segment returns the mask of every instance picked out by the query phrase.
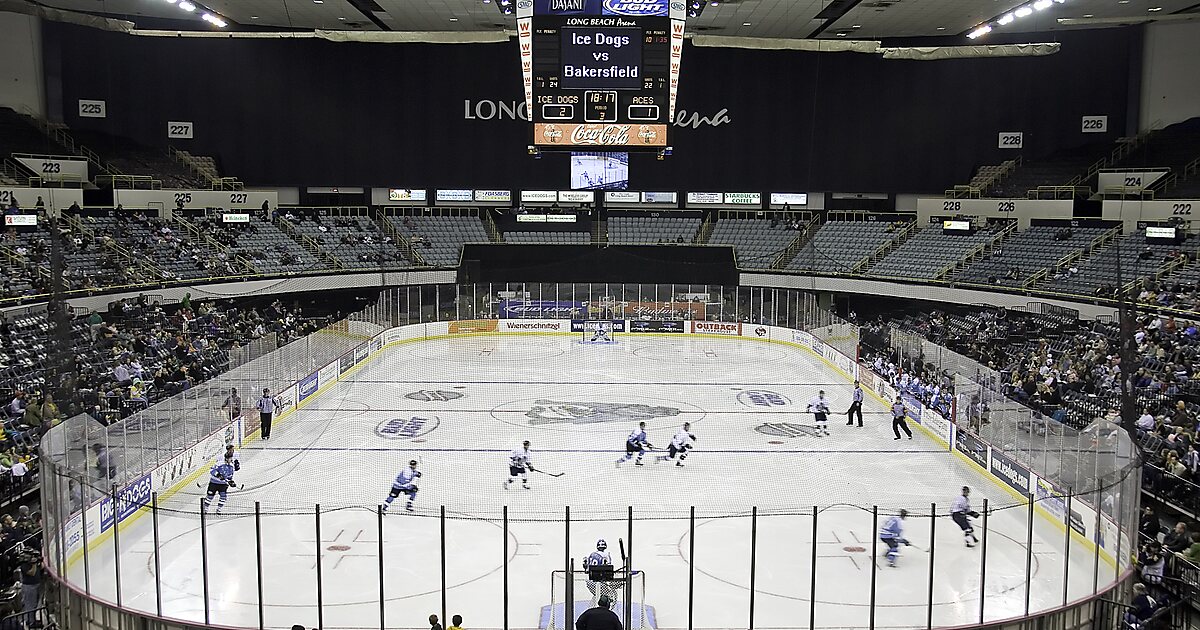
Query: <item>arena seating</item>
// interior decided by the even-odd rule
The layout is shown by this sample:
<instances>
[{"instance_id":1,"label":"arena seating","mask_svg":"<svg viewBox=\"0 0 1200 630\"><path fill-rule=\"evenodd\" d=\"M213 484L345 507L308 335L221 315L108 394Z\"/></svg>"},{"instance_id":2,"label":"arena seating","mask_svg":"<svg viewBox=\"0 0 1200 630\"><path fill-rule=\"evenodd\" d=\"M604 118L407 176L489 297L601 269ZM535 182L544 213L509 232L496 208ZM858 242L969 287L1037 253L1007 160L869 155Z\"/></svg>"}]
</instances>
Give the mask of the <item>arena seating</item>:
<instances>
[{"instance_id":1,"label":"arena seating","mask_svg":"<svg viewBox=\"0 0 1200 630\"><path fill-rule=\"evenodd\" d=\"M867 275L908 278L935 279L946 269L964 258L968 252L996 240L1000 235L996 228L991 227L979 230L969 235L945 235L940 224L923 228L901 245L889 253L867 271Z\"/></svg>"},{"instance_id":2,"label":"arena seating","mask_svg":"<svg viewBox=\"0 0 1200 630\"><path fill-rule=\"evenodd\" d=\"M1085 248L1095 240L1110 230L1105 228L1069 228L1053 226L1031 226L1030 228L1015 235L1003 243L1002 248L998 248L982 259L953 274L954 279L968 282L1016 287L1022 286L1025 281L1041 270L1052 270L1056 262Z\"/></svg>"},{"instance_id":3,"label":"arena seating","mask_svg":"<svg viewBox=\"0 0 1200 630\"><path fill-rule=\"evenodd\" d=\"M165 150L142 146L128 139L91 131L72 129L69 133L76 144L84 146L100 155L104 161L126 175L145 176L162 181L162 188L187 189L204 189L210 187L210 183L187 166L171 158Z\"/></svg>"},{"instance_id":4,"label":"arena seating","mask_svg":"<svg viewBox=\"0 0 1200 630\"><path fill-rule=\"evenodd\" d=\"M738 265L744 268L766 269L772 267L778 257L800 236L800 232L791 229L791 224L774 219L751 217L723 213L718 219L707 241L708 244L733 245Z\"/></svg>"},{"instance_id":5,"label":"arena seating","mask_svg":"<svg viewBox=\"0 0 1200 630\"><path fill-rule=\"evenodd\" d=\"M270 275L291 274L329 269L327 265L285 233L278 223L260 219L245 224L223 223L216 217L208 217L197 221L197 225L209 233L211 237L227 247L236 256L244 260L253 273Z\"/></svg>"},{"instance_id":6,"label":"arena seating","mask_svg":"<svg viewBox=\"0 0 1200 630\"><path fill-rule=\"evenodd\" d=\"M1200 157L1200 118L1196 118L1175 124L1150 134L1146 142L1136 148L1120 161L1118 166L1132 168L1170 167L1173 172L1181 173L1185 165Z\"/></svg>"},{"instance_id":7,"label":"arena seating","mask_svg":"<svg viewBox=\"0 0 1200 630\"><path fill-rule=\"evenodd\" d=\"M1035 189L1039 186L1066 186L1074 177L1085 175L1090 165L1109 153L1114 147L1109 143L1087 145L1064 151L1036 160L1025 160L1006 177L997 182L985 192L985 196L1001 198L1025 198L1030 190Z\"/></svg>"},{"instance_id":8,"label":"arena seating","mask_svg":"<svg viewBox=\"0 0 1200 630\"><path fill-rule=\"evenodd\" d=\"M528 244L585 244L591 242L591 235L586 232L538 231L511 231L504 233L504 241L509 243Z\"/></svg>"},{"instance_id":9,"label":"arena seating","mask_svg":"<svg viewBox=\"0 0 1200 630\"><path fill-rule=\"evenodd\" d=\"M321 209L297 214L297 219L294 224L299 232L314 240L323 250L339 260L344 267L352 269L386 268L401 268L409 266L409 262L393 242L370 217L365 215L365 207L360 215L351 213L331 216L328 210Z\"/></svg>"},{"instance_id":10,"label":"arena seating","mask_svg":"<svg viewBox=\"0 0 1200 630\"><path fill-rule=\"evenodd\" d=\"M36 128L29 118L8 108L0 107L0 161L14 153L26 153L48 155L69 155L69 151L52 140ZM26 203L33 202L29 199Z\"/></svg>"},{"instance_id":11,"label":"arena seating","mask_svg":"<svg viewBox=\"0 0 1200 630\"><path fill-rule=\"evenodd\" d=\"M702 223L699 217L681 217L642 215L614 216L608 219L608 241L612 243L626 244L693 243Z\"/></svg>"},{"instance_id":12,"label":"arena seating","mask_svg":"<svg viewBox=\"0 0 1200 630\"><path fill-rule=\"evenodd\" d=\"M839 273L851 273L856 265L895 238L900 228L897 224L886 222L852 221L829 221L822 226L788 264L787 269Z\"/></svg>"},{"instance_id":13,"label":"arena seating","mask_svg":"<svg viewBox=\"0 0 1200 630\"><path fill-rule=\"evenodd\" d=\"M462 245L468 243L486 243L491 241L479 216L404 215L388 217L389 222L411 243L413 249L426 265L435 266L456 266L459 262Z\"/></svg>"},{"instance_id":14,"label":"arena seating","mask_svg":"<svg viewBox=\"0 0 1200 630\"><path fill-rule=\"evenodd\" d=\"M1139 279L1152 276L1167 268L1169 263L1168 256L1178 252L1178 248L1170 245L1148 244L1143 232L1124 236L1077 263L1078 273L1050 278L1038 285L1054 291L1086 295L1109 296L1126 284Z\"/></svg>"}]
</instances>

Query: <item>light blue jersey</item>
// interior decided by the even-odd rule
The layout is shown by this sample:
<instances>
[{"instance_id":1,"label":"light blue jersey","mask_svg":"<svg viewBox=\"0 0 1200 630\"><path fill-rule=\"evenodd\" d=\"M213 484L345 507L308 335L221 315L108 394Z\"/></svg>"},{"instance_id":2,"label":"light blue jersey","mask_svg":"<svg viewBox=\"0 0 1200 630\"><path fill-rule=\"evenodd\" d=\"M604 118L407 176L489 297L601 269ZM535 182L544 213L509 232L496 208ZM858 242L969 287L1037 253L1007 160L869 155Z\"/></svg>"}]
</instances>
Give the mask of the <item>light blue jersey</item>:
<instances>
[{"instance_id":1,"label":"light blue jersey","mask_svg":"<svg viewBox=\"0 0 1200 630\"><path fill-rule=\"evenodd\" d=\"M893 516L888 518L880 529L879 534L881 538L885 539L890 538L899 540L903 540L903 530L902 519L898 516Z\"/></svg>"},{"instance_id":2,"label":"light blue jersey","mask_svg":"<svg viewBox=\"0 0 1200 630\"><path fill-rule=\"evenodd\" d=\"M648 438L646 433L643 429L640 428L633 430L627 439L627 443L636 447L640 447L648 443Z\"/></svg>"},{"instance_id":3,"label":"light blue jersey","mask_svg":"<svg viewBox=\"0 0 1200 630\"><path fill-rule=\"evenodd\" d=\"M235 471L233 465L226 463L221 463L214 466L210 469L210 483L220 485L227 485L232 484Z\"/></svg>"},{"instance_id":4,"label":"light blue jersey","mask_svg":"<svg viewBox=\"0 0 1200 630\"><path fill-rule=\"evenodd\" d=\"M415 487L418 479L421 477L421 473L413 468L405 468L397 475L393 484L393 488L404 490L408 490Z\"/></svg>"}]
</instances>

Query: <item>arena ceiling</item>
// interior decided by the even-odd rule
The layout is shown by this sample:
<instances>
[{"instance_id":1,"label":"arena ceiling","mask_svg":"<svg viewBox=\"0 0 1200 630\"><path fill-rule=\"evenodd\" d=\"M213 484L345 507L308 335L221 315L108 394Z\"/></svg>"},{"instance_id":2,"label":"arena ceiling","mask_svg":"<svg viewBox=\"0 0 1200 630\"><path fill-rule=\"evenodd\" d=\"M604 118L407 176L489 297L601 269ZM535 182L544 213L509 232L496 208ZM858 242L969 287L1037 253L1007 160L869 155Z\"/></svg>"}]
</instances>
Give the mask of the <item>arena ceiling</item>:
<instances>
[{"instance_id":1,"label":"arena ceiling","mask_svg":"<svg viewBox=\"0 0 1200 630\"><path fill-rule=\"evenodd\" d=\"M701 15L688 21L689 32L736 37L881 39L964 34L981 23L1034 1L1028 0L707 0ZM260 0L192 0L229 20L231 29L249 29L397 31L493 31L516 28L514 18L502 14L494 0ZM1109 26L1146 20L1200 18L1200 0L1067 0L1023 18L1009 27L1015 32L1041 32L1061 29ZM148 17L178 20L183 12L170 0L39 0L45 6L127 19L144 28ZM196 29L214 29L195 17Z\"/></svg>"}]
</instances>

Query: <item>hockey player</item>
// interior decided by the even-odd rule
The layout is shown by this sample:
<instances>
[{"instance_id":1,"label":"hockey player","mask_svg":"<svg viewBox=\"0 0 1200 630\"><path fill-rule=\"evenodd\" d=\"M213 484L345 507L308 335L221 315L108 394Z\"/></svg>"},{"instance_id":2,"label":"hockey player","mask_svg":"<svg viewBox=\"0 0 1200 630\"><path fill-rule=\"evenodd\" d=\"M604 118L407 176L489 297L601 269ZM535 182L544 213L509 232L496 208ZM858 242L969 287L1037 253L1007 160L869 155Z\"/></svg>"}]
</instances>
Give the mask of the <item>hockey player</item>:
<instances>
[{"instance_id":1,"label":"hockey player","mask_svg":"<svg viewBox=\"0 0 1200 630\"><path fill-rule=\"evenodd\" d=\"M652 449L653 447L648 441L647 435L645 431L646 422L639 422L638 428L632 431L628 437L626 443L626 455L615 462L618 467L623 463L636 456L635 466L643 466L642 460L646 449Z\"/></svg>"},{"instance_id":2,"label":"hockey player","mask_svg":"<svg viewBox=\"0 0 1200 630\"><path fill-rule=\"evenodd\" d=\"M970 488L965 485L962 489L962 494L954 499L951 510L951 516L953 521L963 530L966 547L973 547L978 540L974 533L974 529L967 517L978 518L979 514L971 509L969 500Z\"/></svg>"},{"instance_id":3,"label":"hockey player","mask_svg":"<svg viewBox=\"0 0 1200 630\"><path fill-rule=\"evenodd\" d=\"M596 542L596 550L590 553L583 561L583 570L588 573L587 587L591 594L594 603L598 596L607 595L611 598L615 595L615 589L610 583L604 582L597 582L590 579L590 569L595 566L612 565L612 559L611 555L607 550L607 544L605 540L601 539Z\"/></svg>"},{"instance_id":4,"label":"hockey player","mask_svg":"<svg viewBox=\"0 0 1200 630\"><path fill-rule=\"evenodd\" d=\"M885 543L888 547L886 554L889 566L896 567L896 559L899 553L899 545L903 544L907 546L912 545L909 541L903 537L903 526L902 521L907 517L908 511L901 509L898 516L889 517L880 530L879 534L881 541Z\"/></svg>"},{"instance_id":5,"label":"hockey player","mask_svg":"<svg viewBox=\"0 0 1200 630\"><path fill-rule=\"evenodd\" d=\"M907 426L905 406L901 397L897 396L891 407L891 413L893 417L893 422L892 427L895 435L894 440L901 440L900 429L904 431L910 440L913 438L912 432Z\"/></svg>"},{"instance_id":6,"label":"hockey player","mask_svg":"<svg viewBox=\"0 0 1200 630\"><path fill-rule=\"evenodd\" d=\"M409 463L409 468L401 470L397 475L392 485L389 495L385 500L382 510L387 511L394 499L403 494L407 495L406 511L413 512L413 505L418 489L417 485L422 474L417 468L418 462L412 459Z\"/></svg>"},{"instance_id":7,"label":"hockey player","mask_svg":"<svg viewBox=\"0 0 1200 630\"><path fill-rule=\"evenodd\" d=\"M814 413L818 437L822 435L828 436L828 414L830 409L828 401L825 397L825 392L821 389L816 397L812 398L809 402L806 410Z\"/></svg>"},{"instance_id":8,"label":"hockey player","mask_svg":"<svg viewBox=\"0 0 1200 630\"><path fill-rule=\"evenodd\" d=\"M226 448L225 457L232 460L232 464L235 472L240 470L240 460L238 456L234 444L228 444Z\"/></svg>"},{"instance_id":9,"label":"hockey player","mask_svg":"<svg viewBox=\"0 0 1200 630\"><path fill-rule=\"evenodd\" d=\"M690 423L685 422L682 427L673 438L668 448L668 454L657 456L656 461L665 461L674 459L678 453L679 458L675 465L678 467L682 467L688 451L695 447L690 443L696 440L696 436L690 433Z\"/></svg>"},{"instance_id":10,"label":"hockey player","mask_svg":"<svg viewBox=\"0 0 1200 630\"><path fill-rule=\"evenodd\" d=\"M517 477L520 477L523 489L530 489L526 471L534 471L531 461L530 441L527 440L523 442L522 448L515 449L510 453L509 470L509 477L503 486L507 490Z\"/></svg>"},{"instance_id":11,"label":"hockey player","mask_svg":"<svg viewBox=\"0 0 1200 630\"><path fill-rule=\"evenodd\" d=\"M219 515L227 499L227 493L230 485L236 485L233 478L235 471L233 463L233 458L229 455L225 455L222 463L215 464L210 470L210 478L205 498L202 502L202 511L207 512L214 495L219 495L219 500L214 513Z\"/></svg>"}]
</instances>

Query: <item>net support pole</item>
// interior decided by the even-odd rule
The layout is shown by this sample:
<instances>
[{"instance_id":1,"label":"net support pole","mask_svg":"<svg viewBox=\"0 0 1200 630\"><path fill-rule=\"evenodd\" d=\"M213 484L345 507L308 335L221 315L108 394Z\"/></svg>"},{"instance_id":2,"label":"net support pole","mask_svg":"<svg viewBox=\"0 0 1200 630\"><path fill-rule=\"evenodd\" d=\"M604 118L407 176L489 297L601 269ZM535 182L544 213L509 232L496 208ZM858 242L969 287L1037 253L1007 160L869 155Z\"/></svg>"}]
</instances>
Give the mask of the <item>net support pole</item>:
<instances>
[{"instance_id":1,"label":"net support pole","mask_svg":"<svg viewBox=\"0 0 1200 630\"><path fill-rule=\"evenodd\" d=\"M695 543L695 506L691 506L689 517L689 542L688 565L688 608L687 612L688 622L688 630L694 630L694 591L695 573L694 569Z\"/></svg>"},{"instance_id":2,"label":"net support pole","mask_svg":"<svg viewBox=\"0 0 1200 630\"><path fill-rule=\"evenodd\" d=\"M208 556L207 549L208 545L207 536L206 517L204 499L200 498L200 518L201 550L202 556L201 560L203 591L203 602L205 625L211 625L210 614L211 614L209 596L209 573L207 560Z\"/></svg>"},{"instance_id":3,"label":"net support pole","mask_svg":"<svg viewBox=\"0 0 1200 630\"><path fill-rule=\"evenodd\" d=\"M1064 573L1063 584L1062 605L1066 606L1069 596L1069 583L1071 538L1072 526L1071 522L1072 500L1073 489L1069 488L1065 500L1064 523L1065 527L1064 554Z\"/></svg>"},{"instance_id":4,"label":"net support pole","mask_svg":"<svg viewBox=\"0 0 1200 630\"><path fill-rule=\"evenodd\" d=\"M564 569L566 573L564 606L562 615L563 623L561 629L570 630L574 623L574 565L570 550L570 507L565 505L564 536ZM551 622L555 612L551 608ZM555 630L560 630L557 625Z\"/></svg>"},{"instance_id":5,"label":"net support pole","mask_svg":"<svg viewBox=\"0 0 1200 630\"><path fill-rule=\"evenodd\" d=\"M875 630L875 621L877 590L877 579L879 568L877 563L879 538L878 533L879 529L878 516L878 506L872 506L872 537L871 556L870 563L871 571L869 603L869 630Z\"/></svg>"},{"instance_id":6,"label":"net support pole","mask_svg":"<svg viewBox=\"0 0 1200 630\"><path fill-rule=\"evenodd\" d=\"M503 536L502 551L503 549L502 572L502 626L503 630L509 630L509 561L508 546L509 539L508 506L506 505L502 507L502 532Z\"/></svg>"},{"instance_id":7,"label":"net support pole","mask_svg":"<svg viewBox=\"0 0 1200 630\"><path fill-rule=\"evenodd\" d=\"M756 578L756 560L757 538L757 507L753 505L751 515L750 562L750 581L749 604L749 621L748 630L754 630Z\"/></svg>"},{"instance_id":8,"label":"net support pole","mask_svg":"<svg viewBox=\"0 0 1200 630\"><path fill-rule=\"evenodd\" d=\"M120 554L119 527L122 508L118 501L117 485L113 483L111 492L112 522L114 561L115 597L118 608L122 605L121 571Z\"/></svg>"},{"instance_id":9,"label":"net support pole","mask_svg":"<svg viewBox=\"0 0 1200 630\"><path fill-rule=\"evenodd\" d=\"M627 532L628 548L626 551L626 572L623 591L624 591L624 627L628 630L633 630L631 625L632 619L632 586L633 564L633 510L632 506L628 506L627 511Z\"/></svg>"},{"instance_id":10,"label":"net support pole","mask_svg":"<svg viewBox=\"0 0 1200 630\"><path fill-rule=\"evenodd\" d=\"M379 626L380 630L386 630L386 605L384 570L385 568L384 547L383 509L382 505L377 505L376 515L377 525L378 594L379 600Z\"/></svg>"},{"instance_id":11,"label":"net support pole","mask_svg":"<svg viewBox=\"0 0 1200 630\"><path fill-rule=\"evenodd\" d=\"M979 622L982 626L984 622L986 595L988 537L989 527L988 529L989 503L986 497L983 502L981 554L980 575L979 602Z\"/></svg>"},{"instance_id":12,"label":"net support pole","mask_svg":"<svg viewBox=\"0 0 1200 630\"><path fill-rule=\"evenodd\" d=\"M1099 488L1096 488L1093 505L1096 516L1093 533L1095 553L1094 555L1093 576L1093 594L1098 591L1101 542L1101 534L1100 530L1101 522L1101 497Z\"/></svg>"},{"instance_id":13,"label":"net support pole","mask_svg":"<svg viewBox=\"0 0 1200 630\"><path fill-rule=\"evenodd\" d=\"M1026 550L1026 568L1025 591L1025 615L1028 616L1030 607L1033 551L1032 552L1034 521L1034 511L1035 507L1034 496L1031 492L1027 497L1028 503Z\"/></svg>"},{"instance_id":14,"label":"net support pole","mask_svg":"<svg viewBox=\"0 0 1200 630\"><path fill-rule=\"evenodd\" d=\"M263 574L262 549L261 506L260 501L255 501L254 509L256 565L257 601L259 624L259 630L265 630L265 616Z\"/></svg>"},{"instance_id":15,"label":"net support pole","mask_svg":"<svg viewBox=\"0 0 1200 630\"><path fill-rule=\"evenodd\" d=\"M162 603L160 543L159 521L158 506L158 493L152 493L151 498L151 507L155 582L156 613L160 618L163 614Z\"/></svg>"},{"instance_id":16,"label":"net support pole","mask_svg":"<svg viewBox=\"0 0 1200 630\"><path fill-rule=\"evenodd\" d=\"M1119 526L1116 530L1116 535L1114 565L1114 582L1119 580L1121 571L1122 545L1122 536ZM1120 523L1124 523L1122 508L1122 499L1123 493L1117 491L1116 495L1115 506L1114 521Z\"/></svg>"},{"instance_id":17,"label":"net support pole","mask_svg":"<svg viewBox=\"0 0 1200 630\"><path fill-rule=\"evenodd\" d=\"M89 552L87 507L88 503L88 499L87 486L80 484L80 492L82 499L82 509L80 510L82 538L82 545L84 572L84 591L86 595L90 596L90 571Z\"/></svg>"},{"instance_id":18,"label":"net support pole","mask_svg":"<svg viewBox=\"0 0 1200 630\"><path fill-rule=\"evenodd\" d=\"M317 606L318 628L325 628L323 614L323 586L322 551L321 512L319 504L315 504L314 512L315 532L315 551L316 585Z\"/></svg>"},{"instance_id":19,"label":"net support pole","mask_svg":"<svg viewBox=\"0 0 1200 630\"><path fill-rule=\"evenodd\" d=\"M933 627L933 613L935 569L935 551L936 541L935 537L937 513L936 504L931 503L930 522L930 528L928 584L927 615L927 628L931 630Z\"/></svg>"},{"instance_id":20,"label":"net support pole","mask_svg":"<svg viewBox=\"0 0 1200 630\"><path fill-rule=\"evenodd\" d=\"M812 528L811 547L812 545L810 568L810 608L809 612L810 622L810 630L815 630L816 595L817 563L817 545L818 523L818 506L813 506L812 511L813 521Z\"/></svg>"},{"instance_id":21,"label":"net support pole","mask_svg":"<svg viewBox=\"0 0 1200 630\"><path fill-rule=\"evenodd\" d=\"M446 520L445 507L443 504L440 508L439 520L440 526L440 590L441 618L444 625L448 619L446 614L447 606L447 581L446 572L447 568L446 547Z\"/></svg>"}]
</instances>

